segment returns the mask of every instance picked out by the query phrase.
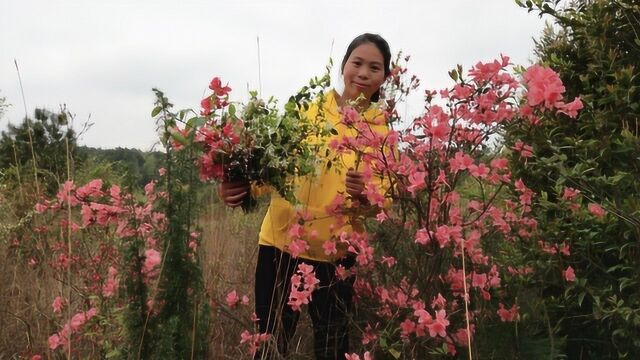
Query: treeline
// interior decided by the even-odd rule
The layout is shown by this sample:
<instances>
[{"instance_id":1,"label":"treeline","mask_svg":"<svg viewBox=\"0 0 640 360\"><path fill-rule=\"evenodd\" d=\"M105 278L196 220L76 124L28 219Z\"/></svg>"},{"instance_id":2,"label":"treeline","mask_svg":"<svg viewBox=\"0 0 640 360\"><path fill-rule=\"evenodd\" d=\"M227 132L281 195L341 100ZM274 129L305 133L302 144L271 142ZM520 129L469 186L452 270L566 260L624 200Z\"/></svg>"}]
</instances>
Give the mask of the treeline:
<instances>
[{"instance_id":1,"label":"treeline","mask_svg":"<svg viewBox=\"0 0 640 360\"><path fill-rule=\"evenodd\" d=\"M101 149L77 145L78 134L70 125L70 114L64 109L59 112L54 112L44 109L36 108L32 117L24 119L19 125L10 124L0 135L0 175L4 184L13 184L18 186L25 181L32 181L42 185L41 189L50 194L55 193L66 179L88 180L99 177L108 181L113 181L133 189L140 189L158 175L158 171L163 165L165 157L164 153L156 151L147 152L136 149L119 148L113 149ZM1 106L5 101L0 101Z\"/></svg>"},{"instance_id":2,"label":"treeline","mask_svg":"<svg viewBox=\"0 0 640 360\"><path fill-rule=\"evenodd\" d=\"M105 149L83 146L79 146L77 150L80 157L87 161L95 163L107 163L112 165L115 172L123 175L126 184L136 187L142 187L153 179L158 177L158 171L163 165L165 161L165 154L157 151L151 151L147 152L136 149L124 148L118 147L114 149Z\"/></svg>"}]
</instances>

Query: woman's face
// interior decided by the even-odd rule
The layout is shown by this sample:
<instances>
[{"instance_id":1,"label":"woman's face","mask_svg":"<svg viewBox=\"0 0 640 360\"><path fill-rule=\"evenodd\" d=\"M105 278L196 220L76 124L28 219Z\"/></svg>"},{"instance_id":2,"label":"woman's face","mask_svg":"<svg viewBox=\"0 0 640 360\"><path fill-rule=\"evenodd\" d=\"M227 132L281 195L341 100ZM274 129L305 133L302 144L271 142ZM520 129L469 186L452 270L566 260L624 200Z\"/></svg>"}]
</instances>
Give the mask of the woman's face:
<instances>
[{"instance_id":1,"label":"woman's face","mask_svg":"<svg viewBox=\"0 0 640 360\"><path fill-rule=\"evenodd\" d=\"M343 100L355 100L363 93L365 98L368 102L371 97L380 87L385 80L384 69L384 59L382 54L378 48L372 43L364 43L353 50L346 62L343 69L344 86L345 88L342 96Z\"/></svg>"}]
</instances>

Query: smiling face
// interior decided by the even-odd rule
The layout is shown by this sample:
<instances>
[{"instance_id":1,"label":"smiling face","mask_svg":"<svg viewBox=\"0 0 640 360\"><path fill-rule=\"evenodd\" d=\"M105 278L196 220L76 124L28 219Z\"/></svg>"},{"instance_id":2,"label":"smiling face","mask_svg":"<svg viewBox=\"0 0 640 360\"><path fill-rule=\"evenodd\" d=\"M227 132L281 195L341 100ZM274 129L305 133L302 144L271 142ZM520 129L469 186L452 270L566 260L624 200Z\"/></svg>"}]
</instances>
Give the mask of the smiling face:
<instances>
[{"instance_id":1,"label":"smiling face","mask_svg":"<svg viewBox=\"0 0 640 360\"><path fill-rule=\"evenodd\" d=\"M385 80L384 61L383 55L377 47L372 43L364 43L353 50L345 63L343 68L344 86L344 90L341 101L353 100L357 99L363 93L368 104L371 97L380 87Z\"/></svg>"}]
</instances>

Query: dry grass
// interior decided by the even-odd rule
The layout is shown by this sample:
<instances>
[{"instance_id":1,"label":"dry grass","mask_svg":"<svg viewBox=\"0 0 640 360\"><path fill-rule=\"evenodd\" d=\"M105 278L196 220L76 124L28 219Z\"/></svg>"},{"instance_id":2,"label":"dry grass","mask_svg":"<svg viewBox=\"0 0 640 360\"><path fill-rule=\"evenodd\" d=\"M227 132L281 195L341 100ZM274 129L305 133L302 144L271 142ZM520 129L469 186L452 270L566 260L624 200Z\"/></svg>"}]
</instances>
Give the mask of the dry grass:
<instances>
[{"instance_id":1,"label":"dry grass","mask_svg":"<svg viewBox=\"0 0 640 360\"><path fill-rule=\"evenodd\" d=\"M210 353L215 354L215 359L250 359L244 346L239 346L240 334L244 329L252 330L250 317L253 312L253 297L254 277L258 246L257 239L260 226L267 206L262 204L257 211L245 214L239 209L233 210L219 204L212 198L209 210L202 220L203 246L200 254L206 286L213 298L223 303L227 293L234 289L240 294L247 294L251 300L250 304L228 313L219 307L213 306L211 325ZM311 334L310 323L307 316L302 316L293 343L294 347L286 359L310 359Z\"/></svg>"}]
</instances>

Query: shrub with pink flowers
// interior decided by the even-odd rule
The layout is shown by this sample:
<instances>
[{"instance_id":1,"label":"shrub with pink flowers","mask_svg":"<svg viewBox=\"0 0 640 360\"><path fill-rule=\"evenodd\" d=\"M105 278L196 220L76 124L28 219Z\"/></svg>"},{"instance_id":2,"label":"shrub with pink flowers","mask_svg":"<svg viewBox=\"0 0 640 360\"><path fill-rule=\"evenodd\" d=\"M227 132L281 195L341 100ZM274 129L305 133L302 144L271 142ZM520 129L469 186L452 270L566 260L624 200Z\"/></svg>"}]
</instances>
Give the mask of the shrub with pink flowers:
<instances>
[{"instance_id":1,"label":"shrub with pink flowers","mask_svg":"<svg viewBox=\"0 0 640 360\"><path fill-rule=\"evenodd\" d=\"M439 91L425 91L425 113L415 119L407 130L393 130L397 114L393 105L415 87L416 79L402 80L403 68L397 68L385 91L385 102L381 104L391 130L386 136L377 133L351 109L343 109L343 123L356 130L357 136L345 137L328 145L340 152L353 151L359 156L359 168L367 181L364 192L367 202L350 201L346 195L339 194L331 210L338 220L331 240L324 250L331 252L338 243L355 255L357 265L350 270L338 269L341 276L355 275L357 307L355 322L361 332L362 346L367 356L423 358L478 352L475 344L476 330L480 324L517 321L520 317L517 300L503 282L513 268L500 254L517 242L530 241L537 233L537 221L530 216L535 195L522 180L513 176L509 166L509 156L516 153L522 163L532 156L532 147L522 142L511 148L496 145L507 127L519 123L540 123L550 114L561 113L572 115L580 108L580 100L564 103L562 84L554 71L534 65L522 71L522 76L514 75L508 56L491 62L475 64L465 75L460 67L449 73L456 85ZM364 224L367 232L340 232L341 224ZM294 243L304 249L306 233L297 222ZM515 272L527 273L524 268Z\"/></svg>"}]
</instances>

